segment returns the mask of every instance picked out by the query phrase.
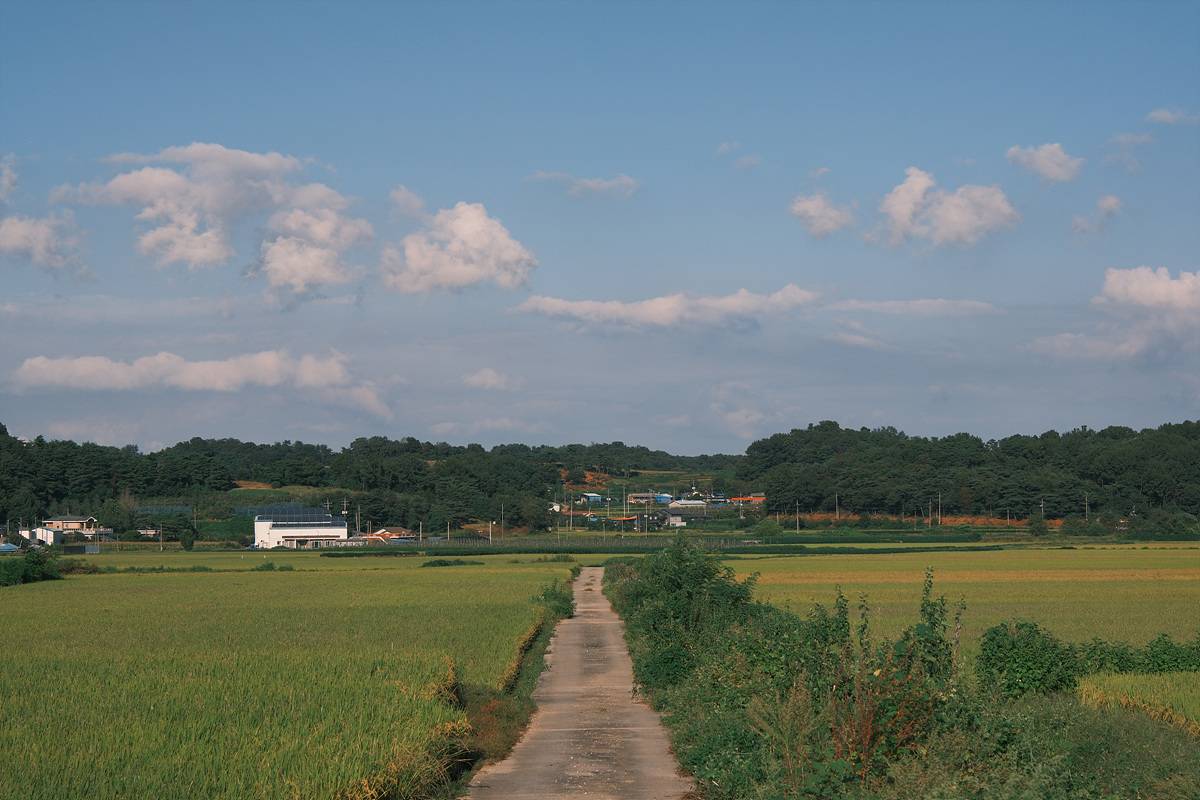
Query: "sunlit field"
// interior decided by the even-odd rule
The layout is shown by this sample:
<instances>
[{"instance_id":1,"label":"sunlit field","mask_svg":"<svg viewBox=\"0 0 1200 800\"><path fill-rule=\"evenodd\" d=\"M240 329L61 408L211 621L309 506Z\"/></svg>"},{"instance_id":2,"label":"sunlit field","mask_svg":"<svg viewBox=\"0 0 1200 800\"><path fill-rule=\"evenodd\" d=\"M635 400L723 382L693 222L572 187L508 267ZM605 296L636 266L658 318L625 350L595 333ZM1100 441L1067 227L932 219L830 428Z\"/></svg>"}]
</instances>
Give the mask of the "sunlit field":
<instances>
[{"instance_id":1,"label":"sunlit field","mask_svg":"<svg viewBox=\"0 0 1200 800\"><path fill-rule=\"evenodd\" d=\"M1091 705L1117 704L1143 711L1151 716L1182 727L1200 737L1200 672L1170 672L1158 674L1107 674L1088 676L1081 681L1078 692L1082 700Z\"/></svg>"},{"instance_id":2,"label":"sunlit field","mask_svg":"<svg viewBox=\"0 0 1200 800\"><path fill-rule=\"evenodd\" d=\"M433 696L429 689L446 676L445 656L455 659L462 684L495 687L538 611L529 598L548 580L568 577L570 563L521 563L492 559L482 566L421 569L422 559L333 559L273 553L266 560L293 565L294 571L86 575L2 590L5 612L0 638L6 680L0 684L0 729L16 756L0 773L0 797L41 798L195 797L212 798L334 797L388 767L436 746L437 731L463 722L463 712ZM117 566L192 565L245 570L264 561L261 555L236 554L100 556L96 561Z\"/></svg>"},{"instance_id":3,"label":"sunlit field","mask_svg":"<svg viewBox=\"0 0 1200 800\"><path fill-rule=\"evenodd\" d=\"M960 598L966 601L962 638L965 661L973 661L982 632L1004 619L1023 618L1036 621L1063 639L1080 642L1094 637L1142 644L1161 631L1181 640L1195 636L1200 630L1200 548L1192 544L1152 547L1128 546L1097 549L903 553L872 555L742 558L727 562L742 576L760 572L756 597L804 613L813 602L830 604L839 585L855 607L860 593L866 593L871 608L873 631L892 636L915 621L925 567L933 567L936 594L945 594L952 607Z\"/></svg>"}]
</instances>

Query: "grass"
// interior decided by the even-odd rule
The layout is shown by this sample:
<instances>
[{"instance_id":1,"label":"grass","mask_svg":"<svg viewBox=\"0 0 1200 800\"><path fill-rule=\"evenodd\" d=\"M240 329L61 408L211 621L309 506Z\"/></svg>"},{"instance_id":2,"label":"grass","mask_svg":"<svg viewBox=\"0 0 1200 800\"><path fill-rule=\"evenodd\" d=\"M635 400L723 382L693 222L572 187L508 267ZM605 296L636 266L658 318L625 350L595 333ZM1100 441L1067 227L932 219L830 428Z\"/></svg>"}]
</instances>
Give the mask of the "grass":
<instances>
[{"instance_id":1,"label":"grass","mask_svg":"<svg viewBox=\"0 0 1200 800\"><path fill-rule=\"evenodd\" d=\"M235 553L101 556L91 560L115 566L202 565L231 572L91 575L3 590L6 623L0 627L0 651L5 654L5 680L0 685L0 729L20 753L0 774L0 797L45 798L79 797L286 798L369 796L376 789L403 785L414 791L437 782L456 742L479 743L468 735L466 708L505 708L501 684L510 680L514 655L541 611L528 599L552 579L568 577L568 563L512 563L496 558L469 571L420 569L418 559L338 560L272 552L268 558ZM439 699L433 688L446 683L448 656L456 671L462 704ZM486 732L496 742L511 739L503 730ZM267 560L278 565L273 571L250 571ZM502 726L518 724L520 704Z\"/></svg>"},{"instance_id":2,"label":"grass","mask_svg":"<svg viewBox=\"0 0 1200 800\"><path fill-rule=\"evenodd\" d=\"M732 559L726 562L742 576L760 573L755 597L803 614L815 602L830 604L839 585L854 606L860 593L866 593L872 611L872 628L880 635L894 635L914 621L925 566L934 567L935 593L944 594L952 604L962 598L966 603L962 641L964 659L970 672L983 630L1001 621L1017 617L1034 620L1065 640L1082 641L1095 637L1141 644L1160 632L1188 640L1200 630L1196 610L1200 605L1200 547L1179 545L1171 548L1130 546L1070 550L1026 549L979 552L935 552L795 557L788 556Z\"/></svg>"},{"instance_id":3,"label":"grass","mask_svg":"<svg viewBox=\"0 0 1200 800\"><path fill-rule=\"evenodd\" d=\"M1200 738L1200 672L1173 672L1156 674L1106 674L1089 676L1082 679L1078 688L1079 697L1084 703L1093 707L1105 707L1116 705L1143 712L1155 719L1164 721L1183 729Z\"/></svg>"}]
</instances>

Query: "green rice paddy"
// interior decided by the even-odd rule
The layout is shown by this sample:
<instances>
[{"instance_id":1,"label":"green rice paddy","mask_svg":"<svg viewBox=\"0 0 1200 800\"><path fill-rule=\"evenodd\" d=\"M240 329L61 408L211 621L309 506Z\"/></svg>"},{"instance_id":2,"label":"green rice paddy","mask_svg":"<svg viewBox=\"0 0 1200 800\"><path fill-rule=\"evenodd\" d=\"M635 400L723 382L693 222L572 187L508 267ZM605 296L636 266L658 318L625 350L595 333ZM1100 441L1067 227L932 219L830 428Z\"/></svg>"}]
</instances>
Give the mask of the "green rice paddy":
<instances>
[{"instance_id":1,"label":"green rice paddy","mask_svg":"<svg viewBox=\"0 0 1200 800\"><path fill-rule=\"evenodd\" d=\"M935 594L945 595L951 605L965 599L962 636L963 657L971 666L983 631L1005 619L1020 618L1034 620L1065 640L1083 641L1096 637L1142 644L1162 632L1184 641L1200 633L1200 547L1191 544L1153 547L1115 546L1092 549L1021 549L984 552L943 552L744 558L727 562L742 576L759 573L756 597L803 614L813 603L831 604L839 585L854 607L860 594L865 593L871 609L873 631L880 635L894 635L915 622L924 570L933 567Z\"/></svg>"},{"instance_id":2,"label":"green rice paddy","mask_svg":"<svg viewBox=\"0 0 1200 800\"><path fill-rule=\"evenodd\" d=\"M428 689L446 676L446 655L454 659L462 684L495 687L538 611L529 598L550 579L568 577L570 563L510 563L508 559L451 570L419 569L420 559L322 559L310 554L269 554L270 561L293 564L294 571L250 572L263 555L225 554L105 555L91 560L115 566L200 565L237 572L89 575L1 590L5 613L0 632L5 678L0 684L0 729L13 757L0 773L0 796L27 799L162 797L250 799L353 796L352 788L399 760L434 746L438 729L463 723L463 712L433 697Z\"/></svg>"}]
</instances>

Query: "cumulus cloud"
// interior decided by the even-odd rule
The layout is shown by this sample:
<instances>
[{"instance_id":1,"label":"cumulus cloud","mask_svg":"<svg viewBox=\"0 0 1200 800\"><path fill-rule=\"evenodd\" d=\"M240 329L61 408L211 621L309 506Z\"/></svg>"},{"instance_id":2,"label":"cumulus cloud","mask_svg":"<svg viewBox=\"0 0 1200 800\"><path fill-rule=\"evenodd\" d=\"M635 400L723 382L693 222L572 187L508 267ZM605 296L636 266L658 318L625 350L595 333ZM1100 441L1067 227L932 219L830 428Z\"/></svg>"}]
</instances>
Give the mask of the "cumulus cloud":
<instances>
[{"instance_id":1,"label":"cumulus cloud","mask_svg":"<svg viewBox=\"0 0 1200 800\"><path fill-rule=\"evenodd\" d=\"M390 245L384 248L381 258L381 271L386 285L403 293L418 293L436 290L456 290L484 283L493 283L503 288L514 288L524 285L537 265L535 256L512 236L498 220L490 216L483 204L459 202L454 207L440 210L429 219L424 229L404 237L399 248Z\"/></svg>"},{"instance_id":2,"label":"cumulus cloud","mask_svg":"<svg viewBox=\"0 0 1200 800\"><path fill-rule=\"evenodd\" d=\"M162 265L181 263L193 268L213 266L227 262L234 253L229 237L229 228L234 218L242 212L298 201L306 205L335 202L336 192L319 184L297 187L288 185L284 176L301 168L299 159L277 153L255 153L207 143L195 143L180 147L170 147L153 154L117 154L106 159L111 163L147 165L118 175L105 183L60 188L55 194L56 199L90 203L141 206L135 219L152 224L138 239L138 249Z\"/></svg>"},{"instance_id":3,"label":"cumulus cloud","mask_svg":"<svg viewBox=\"0 0 1200 800\"><path fill-rule=\"evenodd\" d=\"M348 283L353 277L352 270L342 262L342 252L373 237L373 227L365 220L347 217L334 207L312 209L297 208L276 212L268 222L268 227L282 234L271 240L263 241L260 246L261 270L266 276L270 287L275 290L285 290L295 295L304 295L320 287Z\"/></svg>"},{"instance_id":4,"label":"cumulus cloud","mask_svg":"<svg viewBox=\"0 0 1200 800\"><path fill-rule=\"evenodd\" d=\"M474 388L503 391L512 389L516 387L516 381L511 377L492 368L486 367L464 376L463 383L467 386Z\"/></svg>"},{"instance_id":5,"label":"cumulus cloud","mask_svg":"<svg viewBox=\"0 0 1200 800\"><path fill-rule=\"evenodd\" d=\"M192 391L234 392L250 387L286 387L315 390L323 399L347 403L384 417L391 413L370 384L353 382L345 356L335 352L327 357L304 355L296 359L281 349L235 356L226 359L191 361L173 353L163 352L129 361L121 361L102 356L90 356L54 358L41 356L26 359L15 371L13 378L17 387L79 390L122 391L164 388Z\"/></svg>"},{"instance_id":6,"label":"cumulus cloud","mask_svg":"<svg viewBox=\"0 0 1200 800\"><path fill-rule=\"evenodd\" d=\"M581 178L565 172L539 171L530 176L530 180L563 183L571 196L580 197L587 195L607 195L626 198L632 197L640 185L637 180L623 173L610 178Z\"/></svg>"},{"instance_id":7,"label":"cumulus cloud","mask_svg":"<svg viewBox=\"0 0 1200 800\"><path fill-rule=\"evenodd\" d=\"M853 223L854 219L852 210L848 207L839 207L832 203L824 193L819 192L811 195L799 195L794 198L789 211L798 218L812 236L822 238Z\"/></svg>"},{"instance_id":8,"label":"cumulus cloud","mask_svg":"<svg viewBox=\"0 0 1200 800\"><path fill-rule=\"evenodd\" d=\"M1200 113L1190 112L1177 108L1158 108L1149 112L1146 118L1149 122L1168 125L1191 124L1200 124Z\"/></svg>"},{"instance_id":9,"label":"cumulus cloud","mask_svg":"<svg viewBox=\"0 0 1200 800\"><path fill-rule=\"evenodd\" d=\"M914 316L968 316L998 313L999 309L986 302L971 300L959 300L939 298L922 298L924 299L872 301L852 300L839 301L828 305L831 310L855 312L859 311Z\"/></svg>"},{"instance_id":10,"label":"cumulus cloud","mask_svg":"<svg viewBox=\"0 0 1200 800\"><path fill-rule=\"evenodd\" d=\"M389 197L395 211L400 215L421 218L424 214L424 200L416 193L403 185L398 185L390 192Z\"/></svg>"},{"instance_id":11,"label":"cumulus cloud","mask_svg":"<svg viewBox=\"0 0 1200 800\"><path fill-rule=\"evenodd\" d=\"M1038 146L1023 147L1013 146L1006 152L1009 161L1030 171L1049 181L1058 182L1067 182L1076 178L1084 162L1083 158L1070 157L1059 143L1049 143Z\"/></svg>"},{"instance_id":12,"label":"cumulus cloud","mask_svg":"<svg viewBox=\"0 0 1200 800\"><path fill-rule=\"evenodd\" d=\"M273 211L266 227L277 236L260 244L263 268L272 286L311 286L329 278L341 283L345 270L325 264L329 250L338 253L372 237L370 223L343 214L350 202L337 191L321 183L294 183L289 178L304 165L299 158L274 152L258 153L207 143L194 143L149 154L123 153L108 157L108 163L140 166L104 182L61 188L55 192L56 200L141 207L135 218L149 225L138 237L138 251L164 265L183 264L193 269L228 263L235 254L231 241L231 227L249 213Z\"/></svg>"},{"instance_id":13,"label":"cumulus cloud","mask_svg":"<svg viewBox=\"0 0 1200 800\"><path fill-rule=\"evenodd\" d=\"M1178 278L1173 278L1166 267L1140 266L1128 269L1107 268L1101 294L1095 299L1099 303L1112 303L1173 312L1200 312L1200 272L1180 271Z\"/></svg>"},{"instance_id":14,"label":"cumulus cloud","mask_svg":"<svg viewBox=\"0 0 1200 800\"><path fill-rule=\"evenodd\" d=\"M935 179L931 174L916 167L908 167L904 181L892 189L881 202L880 210L885 217L889 240L894 245L911 238L925 238L937 245L953 243L971 245L993 231L1013 225L1020 218L999 186L963 185L953 192L937 189Z\"/></svg>"},{"instance_id":15,"label":"cumulus cloud","mask_svg":"<svg viewBox=\"0 0 1200 800\"><path fill-rule=\"evenodd\" d=\"M26 260L40 267L53 271L62 271L77 265L78 238L73 217L68 213L44 217L11 216L0 218L0 255L20 260Z\"/></svg>"},{"instance_id":16,"label":"cumulus cloud","mask_svg":"<svg viewBox=\"0 0 1200 800\"><path fill-rule=\"evenodd\" d=\"M636 327L674 327L684 325L718 325L730 322L750 321L760 316L780 314L814 303L818 295L790 283L774 293L761 294L742 289L725 296L698 296L679 293L637 301L616 301L572 300L536 295L516 307L518 311L599 324L612 324Z\"/></svg>"},{"instance_id":17,"label":"cumulus cloud","mask_svg":"<svg viewBox=\"0 0 1200 800\"><path fill-rule=\"evenodd\" d=\"M0 159L0 203L6 203L15 191L17 183L17 174L15 168L15 155L9 154Z\"/></svg>"},{"instance_id":18,"label":"cumulus cloud","mask_svg":"<svg viewBox=\"0 0 1200 800\"><path fill-rule=\"evenodd\" d=\"M1031 349L1042 354L1064 358L1123 360L1150 357L1168 359L1184 351L1200 351L1200 272L1181 272L1174 278L1168 269L1141 266L1127 269L1107 268L1101 292L1092 302L1114 315L1094 333L1067 332L1034 340Z\"/></svg>"},{"instance_id":19,"label":"cumulus cloud","mask_svg":"<svg viewBox=\"0 0 1200 800\"><path fill-rule=\"evenodd\" d=\"M341 262L338 252L331 248L313 244L302 239L293 237L279 237L270 241L264 241L261 246L262 271L266 276L270 287L277 289L286 289L298 295L320 286L343 284L351 280L351 273Z\"/></svg>"},{"instance_id":20,"label":"cumulus cloud","mask_svg":"<svg viewBox=\"0 0 1200 800\"><path fill-rule=\"evenodd\" d=\"M1099 197L1096 204L1096 210L1094 216L1075 215L1072 220L1072 230L1077 233L1085 233L1096 232L1102 229L1106 224L1110 220L1120 212L1122 207L1120 199L1116 195L1107 194Z\"/></svg>"}]
</instances>

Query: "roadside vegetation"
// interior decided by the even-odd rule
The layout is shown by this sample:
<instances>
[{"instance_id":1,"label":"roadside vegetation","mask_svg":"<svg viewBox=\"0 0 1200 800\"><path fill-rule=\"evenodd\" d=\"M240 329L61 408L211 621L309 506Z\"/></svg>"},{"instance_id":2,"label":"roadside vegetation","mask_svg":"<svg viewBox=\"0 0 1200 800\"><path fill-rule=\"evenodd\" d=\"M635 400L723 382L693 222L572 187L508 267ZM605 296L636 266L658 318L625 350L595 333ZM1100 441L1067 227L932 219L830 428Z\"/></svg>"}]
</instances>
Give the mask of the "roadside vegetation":
<instances>
[{"instance_id":1,"label":"roadside vegetation","mask_svg":"<svg viewBox=\"0 0 1200 800\"><path fill-rule=\"evenodd\" d=\"M421 569L417 560L345 563L298 555L281 562L273 553L270 560L213 555L217 569L197 573L144 571L107 575L72 574L69 579L2 590L6 613L0 636L6 678L0 685L0 729L21 754L0 771L0 797L49 798L187 797L230 798L328 797L345 799L441 797L455 777L480 758L501 755L512 745L533 706L529 697L553 620L571 612L570 564L555 562L511 564L497 558L470 568L470 580L456 570ZM175 554L181 562L210 557Z\"/></svg>"},{"instance_id":2,"label":"roadside vegetation","mask_svg":"<svg viewBox=\"0 0 1200 800\"><path fill-rule=\"evenodd\" d=\"M677 755L705 798L775 800L786 798L1047 798L1054 800L1120 797L1193 798L1200 794L1200 772L1195 740L1186 732L1119 705L1084 705L1073 692L1082 661L1068 659L1067 681L1049 680L1055 659L1074 649L1042 631L1030 641L1003 648L1009 627L1001 626L981 653L975 676L965 673L962 662L963 624L972 610L935 595L931 573L912 597L915 613L897 634L876 633L870 599L851 601L838 592L831 606L815 605L802 615L755 601L756 579L738 580L730 568L681 540L657 555L608 562L606 590L625 622L637 680L670 727ZM1026 674L1027 681L1013 692L992 678L996 674ZM1166 647L1158 641L1135 653L1134 663ZM1192 648L1171 644L1189 660Z\"/></svg>"}]
</instances>

